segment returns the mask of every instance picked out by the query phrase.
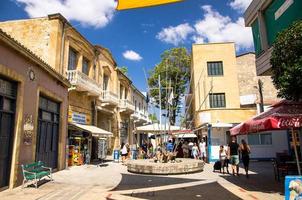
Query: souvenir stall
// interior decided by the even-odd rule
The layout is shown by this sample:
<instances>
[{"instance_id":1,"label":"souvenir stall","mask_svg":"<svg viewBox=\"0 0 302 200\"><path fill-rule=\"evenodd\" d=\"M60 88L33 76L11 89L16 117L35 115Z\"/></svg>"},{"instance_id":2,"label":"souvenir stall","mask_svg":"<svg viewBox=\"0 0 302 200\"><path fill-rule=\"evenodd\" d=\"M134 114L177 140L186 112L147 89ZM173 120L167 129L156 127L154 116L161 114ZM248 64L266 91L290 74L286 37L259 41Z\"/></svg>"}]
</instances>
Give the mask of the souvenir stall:
<instances>
[{"instance_id":1,"label":"souvenir stall","mask_svg":"<svg viewBox=\"0 0 302 200\"><path fill-rule=\"evenodd\" d=\"M74 166L86 164L90 164L92 155L96 154L96 159L105 159L106 149L106 145L104 145L104 140L105 142L109 136L110 138L113 134L107 131L91 125L85 125L73 123L70 123L68 132L69 134L69 142L68 147L69 151L68 156L68 166ZM96 141L95 144L91 141Z\"/></svg>"}]
</instances>

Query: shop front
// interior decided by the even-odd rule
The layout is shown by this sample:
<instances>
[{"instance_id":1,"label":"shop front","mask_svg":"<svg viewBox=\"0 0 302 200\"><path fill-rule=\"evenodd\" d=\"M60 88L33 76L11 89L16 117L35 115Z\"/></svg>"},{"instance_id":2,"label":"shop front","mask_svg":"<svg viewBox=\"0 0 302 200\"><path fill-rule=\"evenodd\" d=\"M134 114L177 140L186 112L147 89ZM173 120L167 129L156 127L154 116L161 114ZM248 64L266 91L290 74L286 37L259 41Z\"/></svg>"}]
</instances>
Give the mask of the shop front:
<instances>
[{"instance_id":1,"label":"shop front","mask_svg":"<svg viewBox=\"0 0 302 200\"><path fill-rule=\"evenodd\" d=\"M68 166L75 166L79 165L88 164L99 159L103 159L103 151L107 151L105 150L106 145L102 145L102 141L107 141L108 138L112 136L112 133L92 125L87 125L87 116L84 114L73 112L70 119L68 131L69 140L68 149L69 150L68 155Z\"/></svg>"}]
</instances>

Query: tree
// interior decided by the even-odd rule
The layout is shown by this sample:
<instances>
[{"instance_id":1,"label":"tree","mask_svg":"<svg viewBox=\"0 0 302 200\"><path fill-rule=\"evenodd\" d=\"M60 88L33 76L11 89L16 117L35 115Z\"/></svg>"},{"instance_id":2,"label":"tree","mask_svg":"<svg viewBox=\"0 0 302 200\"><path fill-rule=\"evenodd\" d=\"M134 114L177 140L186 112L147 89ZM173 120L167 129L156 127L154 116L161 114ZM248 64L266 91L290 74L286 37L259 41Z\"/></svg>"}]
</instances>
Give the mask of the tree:
<instances>
[{"instance_id":1,"label":"tree","mask_svg":"<svg viewBox=\"0 0 302 200\"><path fill-rule=\"evenodd\" d=\"M300 101L302 100L302 20L301 20L294 23L287 29L279 33L273 45L273 50L270 62L272 66L273 76L272 75L273 82L275 86L278 90L278 96L289 100Z\"/></svg>"},{"instance_id":2,"label":"tree","mask_svg":"<svg viewBox=\"0 0 302 200\"><path fill-rule=\"evenodd\" d=\"M162 87L161 92L161 103L162 109L169 109L170 117L170 121L173 126L176 120L176 116L179 114L181 106L181 100L184 95L185 90L190 77L190 71L191 57L189 53L186 48L180 47L182 48L173 48L164 52L161 56L161 62L154 67L149 73L148 83L150 87L150 94L155 100L158 105L159 103L159 90L153 88L158 88L159 83L158 78L160 74L160 82ZM169 106L169 97L171 97L171 91L170 87L174 88L173 89L173 94L172 105Z\"/></svg>"},{"instance_id":3,"label":"tree","mask_svg":"<svg viewBox=\"0 0 302 200\"><path fill-rule=\"evenodd\" d=\"M123 67L118 67L123 74L127 75L128 73L128 67L122 66Z\"/></svg>"},{"instance_id":4,"label":"tree","mask_svg":"<svg viewBox=\"0 0 302 200\"><path fill-rule=\"evenodd\" d=\"M151 123L157 122L158 122L158 121L157 117L155 113L151 114L149 114L149 119L153 122Z\"/></svg>"}]
</instances>

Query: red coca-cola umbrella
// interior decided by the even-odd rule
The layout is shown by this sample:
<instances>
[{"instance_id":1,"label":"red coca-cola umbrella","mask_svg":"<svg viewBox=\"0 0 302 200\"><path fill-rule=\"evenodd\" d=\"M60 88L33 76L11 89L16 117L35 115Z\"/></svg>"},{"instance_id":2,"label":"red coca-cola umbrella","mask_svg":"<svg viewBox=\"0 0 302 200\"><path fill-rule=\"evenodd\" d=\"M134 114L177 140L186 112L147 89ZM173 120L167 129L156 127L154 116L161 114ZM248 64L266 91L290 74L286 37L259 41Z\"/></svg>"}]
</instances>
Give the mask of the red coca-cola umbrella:
<instances>
[{"instance_id":1,"label":"red coca-cola umbrella","mask_svg":"<svg viewBox=\"0 0 302 200\"><path fill-rule=\"evenodd\" d=\"M290 129L295 128L293 129L302 128L302 102L293 102L284 100L274 105L273 104L271 109L236 126L230 129L231 135L236 135L254 133L271 130Z\"/></svg>"},{"instance_id":2,"label":"red coca-cola umbrella","mask_svg":"<svg viewBox=\"0 0 302 200\"><path fill-rule=\"evenodd\" d=\"M238 135L254 133L265 131L274 130L290 129L294 130L302 127L302 102L295 102L283 100L276 104L272 105L271 109L240 124L230 129L231 135ZM293 134L294 142L294 147L295 153L297 160L297 164L299 173L300 175L300 169L295 141L295 134Z\"/></svg>"}]
</instances>

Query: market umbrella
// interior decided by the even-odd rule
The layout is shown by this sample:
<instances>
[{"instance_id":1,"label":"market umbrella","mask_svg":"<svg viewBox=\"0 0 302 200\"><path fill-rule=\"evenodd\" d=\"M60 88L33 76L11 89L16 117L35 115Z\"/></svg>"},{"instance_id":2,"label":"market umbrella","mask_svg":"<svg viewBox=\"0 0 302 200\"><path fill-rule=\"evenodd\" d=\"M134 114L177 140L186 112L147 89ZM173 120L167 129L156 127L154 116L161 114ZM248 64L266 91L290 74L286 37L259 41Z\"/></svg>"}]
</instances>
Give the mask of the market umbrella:
<instances>
[{"instance_id":1,"label":"market umbrella","mask_svg":"<svg viewBox=\"0 0 302 200\"><path fill-rule=\"evenodd\" d=\"M296 102L283 100L271 106L271 109L240 124L230 129L231 135L238 135L254 133L263 131L274 130L290 129L292 130L297 129L302 127L302 102ZM297 135L293 134L294 148L297 164L299 175L301 174L298 156L296 144L296 136Z\"/></svg>"}]
</instances>

